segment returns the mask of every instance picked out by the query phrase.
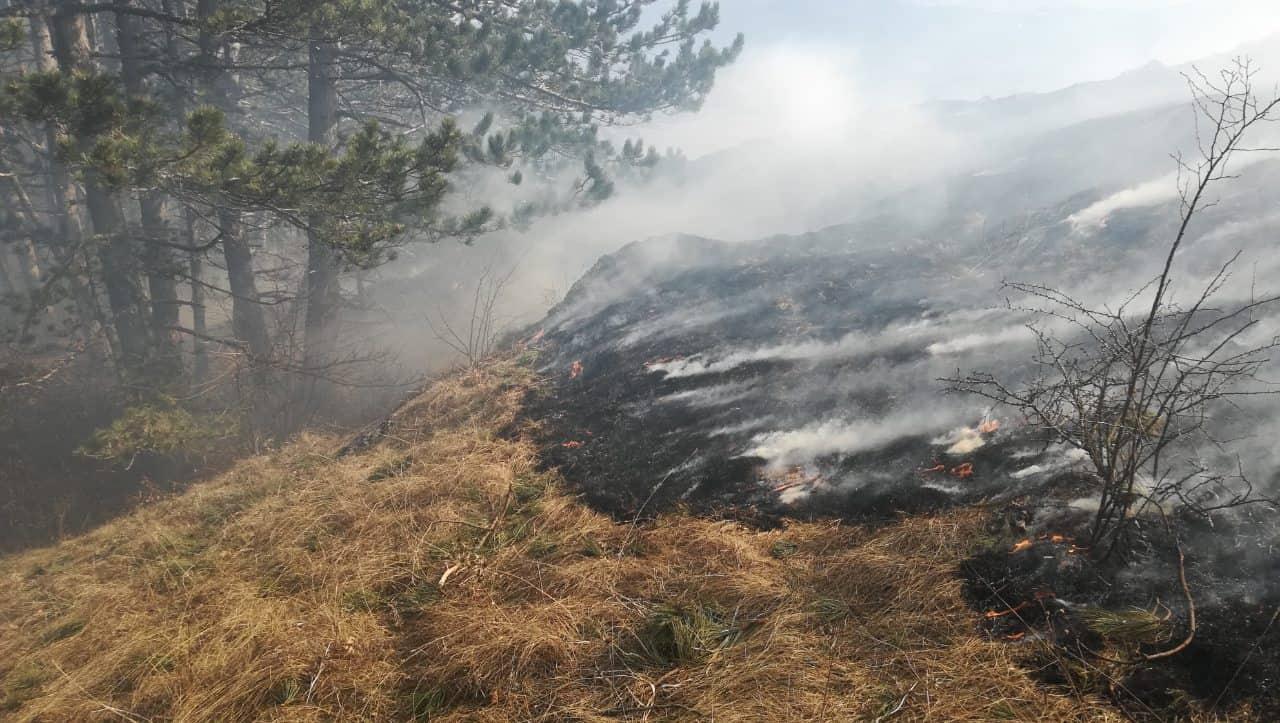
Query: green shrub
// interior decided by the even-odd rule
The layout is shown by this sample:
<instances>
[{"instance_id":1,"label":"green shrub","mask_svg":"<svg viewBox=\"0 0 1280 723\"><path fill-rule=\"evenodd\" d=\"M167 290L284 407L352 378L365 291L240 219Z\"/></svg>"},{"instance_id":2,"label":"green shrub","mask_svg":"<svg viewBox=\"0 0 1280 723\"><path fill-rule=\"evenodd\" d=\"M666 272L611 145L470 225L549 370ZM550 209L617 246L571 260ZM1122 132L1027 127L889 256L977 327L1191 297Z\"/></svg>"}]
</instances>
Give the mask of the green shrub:
<instances>
[{"instance_id":1,"label":"green shrub","mask_svg":"<svg viewBox=\"0 0 1280 723\"><path fill-rule=\"evenodd\" d=\"M127 408L122 415L107 427L99 430L77 451L83 455L115 461L128 461L141 454L148 453L192 457L206 456L216 450L220 444L237 433L238 425L230 415L195 415L178 405L161 404L142 404Z\"/></svg>"}]
</instances>

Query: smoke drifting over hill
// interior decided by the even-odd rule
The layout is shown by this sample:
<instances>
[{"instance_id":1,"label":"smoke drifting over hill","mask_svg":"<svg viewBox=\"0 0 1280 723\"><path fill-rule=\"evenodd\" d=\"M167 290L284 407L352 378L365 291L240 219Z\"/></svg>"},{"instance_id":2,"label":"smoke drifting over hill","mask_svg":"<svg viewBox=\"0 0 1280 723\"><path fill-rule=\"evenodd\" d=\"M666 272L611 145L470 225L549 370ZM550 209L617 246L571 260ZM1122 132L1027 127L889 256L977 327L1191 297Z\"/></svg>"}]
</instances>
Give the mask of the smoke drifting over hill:
<instances>
[{"instance_id":1,"label":"smoke drifting over hill","mask_svg":"<svg viewBox=\"0 0 1280 723\"><path fill-rule=\"evenodd\" d=\"M1168 211L1178 192L1171 152L1195 150L1195 125L1182 68L1152 66L1110 81L1085 84L1058 92L978 102L890 105L859 88L846 71L856 60L835 50L801 49L784 45L746 56L728 71L702 114L617 130L617 138L640 135L660 148L673 143L691 148L689 161L666 163L657 176L641 186L621 185L615 197L586 212L541 219L525 231L510 231L479 239L474 247L409 247L401 263L378 273L398 282L384 293L383 305L409 322L394 300L412 289L465 288L482 268L515 269L501 305L501 316L511 328L534 322L598 257L634 240L681 233L731 241L747 241L841 225L850 225L855 242L868 249L966 249L956 260L965 268L990 280L1035 269L1044 246L1157 241L1175 215ZM439 359L431 339L420 339L404 351ZM1266 154L1247 154L1236 159L1235 171L1268 159ZM1268 57L1280 44L1270 41L1248 50ZM1205 71L1215 70L1226 57L1203 60ZM1212 233L1221 225L1215 220L1200 233Z\"/></svg>"}]
</instances>

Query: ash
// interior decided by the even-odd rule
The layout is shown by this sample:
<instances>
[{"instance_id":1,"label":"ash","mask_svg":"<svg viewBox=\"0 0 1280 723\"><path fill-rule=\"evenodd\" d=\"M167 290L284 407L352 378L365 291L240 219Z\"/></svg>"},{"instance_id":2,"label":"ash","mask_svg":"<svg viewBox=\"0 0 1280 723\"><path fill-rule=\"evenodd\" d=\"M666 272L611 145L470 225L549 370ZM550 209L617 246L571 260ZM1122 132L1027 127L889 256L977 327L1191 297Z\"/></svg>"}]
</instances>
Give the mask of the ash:
<instances>
[{"instance_id":1,"label":"ash","mask_svg":"<svg viewBox=\"0 0 1280 723\"><path fill-rule=\"evenodd\" d=\"M1096 642L1080 635L1080 610L1159 607L1177 627L1189 612L1179 589L1176 554L1159 531L1128 560L1099 565L1078 545L1089 516L1087 469L1080 453L1050 443L1008 412L945 393L938 379L960 368L1002 369L1014 375L1033 343L1021 319L991 294L999 269L976 273L959 259L907 243L869 251L851 226L801 236L731 244L687 235L638 242L600 260L538 326L521 338L549 383L530 404L546 463L558 467L588 503L623 520L646 519L676 507L771 527L787 517L825 517L868 522L980 503L993 509L991 537L960 572L976 611L1021 610L978 622L994 637L1016 641L1048 638L1086 654ZM1229 687L1221 706L1249 697L1264 710L1278 710L1274 684L1280 672L1280 625L1269 624L1280 603L1275 514L1263 506L1213 519L1177 518L1176 529L1187 550L1186 569L1201 619L1195 642L1181 656L1131 672L1117 702L1137 716L1173 686L1211 701Z\"/></svg>"},{"instance_id":2,"label":"ash","mask_svg":"<svg viewBox=\"0 0 1280 723\"><path fill-rule=\"evenodd\" d=\"M785 515L870 519L1034 492L1079 463L1068 451L1046 444L1015 420L970 399L945 395L936 379L961 367L1002 363L1031 339L989 293L990 283L976 284L948 260L905 251L866 251L846 227L798 237L732 245L687 235L638 243L600 260L535 331L540 370L551 382L549 391L531 406L541 423L545 459L562 469L591 504L622 518L653 515L678 504L699 512L763 520Z\"/></svg>"}]
</instances>

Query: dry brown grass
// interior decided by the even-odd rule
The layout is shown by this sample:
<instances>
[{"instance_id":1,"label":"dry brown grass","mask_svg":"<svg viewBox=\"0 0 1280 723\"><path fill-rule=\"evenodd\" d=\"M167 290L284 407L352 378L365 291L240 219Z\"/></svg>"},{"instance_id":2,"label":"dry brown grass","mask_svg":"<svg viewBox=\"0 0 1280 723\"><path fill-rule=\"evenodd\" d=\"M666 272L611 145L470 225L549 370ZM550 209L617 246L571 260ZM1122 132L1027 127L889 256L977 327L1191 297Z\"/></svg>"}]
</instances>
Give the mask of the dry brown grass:
<instances>
[{"instance_id":1,"label":"dry brown grass","mask_svg":"<svg viewBox=\"0 0 1280 723\"><path fill-rule=\"evenodd\" d=\"M499 437L497 431L513 420L531 376L512 363L442 380L398 413L390 439L365 453L334 459L336 440L311 437L243 463L225 476L66 543L0 560L0 718L22 721L155 720L208 721L275 720L740 720L1120 720L1109 705L1038 688L1025 673L1031 648L984 640L962 599L955 568L980 526L976 512L906 520L877 531L806 522L768 533L676 513L635 529L590 511L561 490L556 477L537 472L532 445Z\"/></svg>"}]
</instances>

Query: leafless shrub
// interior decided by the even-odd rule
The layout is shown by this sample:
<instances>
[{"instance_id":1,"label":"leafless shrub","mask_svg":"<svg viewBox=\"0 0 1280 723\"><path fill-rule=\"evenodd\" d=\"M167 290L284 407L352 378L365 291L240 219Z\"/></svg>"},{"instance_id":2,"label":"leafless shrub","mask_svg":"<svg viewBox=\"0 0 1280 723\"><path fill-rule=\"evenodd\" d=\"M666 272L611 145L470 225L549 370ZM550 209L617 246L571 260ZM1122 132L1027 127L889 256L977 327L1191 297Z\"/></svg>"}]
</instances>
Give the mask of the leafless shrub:
<instances>
[{"instance_id":1,"label":"leafless shrub","mask_svg":"<svg viewBox=\"0 0 1280 723\"><path fill-rule=\"evenodd\" d=\"M496 314L496 307L503 294L505 287L516 271L515 266L502 275L497 274L491 266L486 266L476 280L471 298L471 303L464 325L451 322L447 314L438 307L434 320L429 313L425 318L426 322L436 339L458 354L468 368L474 369L493 354L502 329Z\"/></svg>"},{"instance_id":2,"label":"leafless shrub","mask_svg":"<svg viewBox=\"0 0 1280 723\"><path fill-rule=\"evenodd\" d=\"M1240 253L1226 260L1187 306L1171 295L1174 263L1195 214L1213 205L1206 197L1212 184L1232 177L1227 165L1236 152L1271 150L1245 147L1245 137L1258 125L1273 120L1280 97L1260 102L1253 89L1254 66L1246 59L1238 59L1214 80L1197 71L1187 77L1196 109L1199 158L1191 162L1177 154L1181 221L1166 254L1161 273L1114 308L1083 301L1053 287L1038 283L1006 282L1005 288L1032 301L1019 310L1031 313L1036 343L1031 381L1014 384L982 371L945 379L953 390L975 394L1011 407L1058 440L1085 452L1096 476L1098 508L1091 525L1091 545L1103 558L1128 549L1143 511L1178 504L1202 514L1259 500L1237 460L1235 472L1223 472L1218 465L1201 460L1195 450L1227 451L1225 441L1215 435L1212 416L1242 396L1274 393L1256 377L1280 337L1258 343L1253 340L1260 313L1280 297L1253 295L1246 302L1217 303ZM1174 459L1187 451L1190 459Z\"/></svg>"}]
</instances>

